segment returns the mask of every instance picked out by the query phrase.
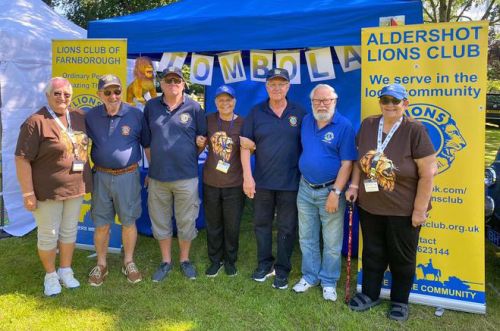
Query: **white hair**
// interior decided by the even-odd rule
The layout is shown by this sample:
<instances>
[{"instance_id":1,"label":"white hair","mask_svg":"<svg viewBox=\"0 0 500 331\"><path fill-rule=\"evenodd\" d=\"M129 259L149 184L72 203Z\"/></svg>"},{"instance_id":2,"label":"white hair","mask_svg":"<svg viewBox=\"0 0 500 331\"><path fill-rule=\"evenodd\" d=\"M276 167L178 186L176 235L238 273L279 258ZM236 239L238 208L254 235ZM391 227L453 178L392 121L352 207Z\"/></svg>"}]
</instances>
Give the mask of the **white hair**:
<instances>
[{"instance_id":1,"label":"white hair","mask_svg":"<svg viewBox=\"0 0 500 331\"><path fill-rule=\"evenodd\" d=\"M311 101L312 101L315 91L321 88L325 88L330 91L333 95L334 100L335 99L338 99L338 95L336 93L335 89L329 85L325 84L319 84L315 86L310 93L309 98L310 96Z\"/></svg>"},{"instance_id":2,"label":"white hair","mask_svg":"<svg viewBox=\"0 0 500 331\"><path fill-rule=\"evenodd\" d=\"M44 91L46 95L47 96L48 96L53 92L54 88L54 84L59 81L64 83L65 85L63 86L67 86L69 87L69 91L72 95L73 93L73 89L71 84L68 79L61 77L52 77L47 83Z\"/></svg>"}]
</instances>

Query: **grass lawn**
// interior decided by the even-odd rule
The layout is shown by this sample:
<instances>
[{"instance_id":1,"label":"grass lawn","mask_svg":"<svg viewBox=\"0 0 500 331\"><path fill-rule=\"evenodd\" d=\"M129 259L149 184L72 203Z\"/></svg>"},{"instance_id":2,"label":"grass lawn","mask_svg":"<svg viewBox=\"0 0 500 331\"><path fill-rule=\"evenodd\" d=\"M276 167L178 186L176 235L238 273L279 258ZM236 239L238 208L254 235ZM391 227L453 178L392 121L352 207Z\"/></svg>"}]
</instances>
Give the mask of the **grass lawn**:
<instances>
[{"instance_id":1,"label":"grass lawn","mask_svg":"<svg viewBox=\"0 0 500 331\"><path fill-rule=\"evenodd\" d=\"M485 162L486 166L490 165L494 160L496 156L497 151L500 146L500 128L488 127L486 128L485 151Z\"/></svg>"},{"instance_id":2,"label":"grass lawn","mask_svg":"<svg viewBox=\"0 0 500 331\"><path fill-rule=\"evenodd\" d=\"M345 271L339 282L338 289L339 299L336 303L326 302L322 299L320 287L299 295L290 290L282 291L271 289L271 280L261 284L252 281L249 277L256 264L255 241L250 218L248 211L243 220L241 234L238 277L230 278L223 273L212 279L206 278L203 273L208 261L206 254L206 232L202 230L193 243L192 256L200 275L196 281L188 281L181 274L178 262L168 279L162 283L154 284L149 280L160 259L158 246L152 238L140 236L137 249L136 261L145 277L144 281L135 285L128 284L120 271L121 264L120 255L109 255L109 277L101 288L92 288L86 284L86 275L96 261L87 257L91 252L76 250L74 260L74 270L82 285L79 290L63 290L62 294L54 298L44 298L42 284L44 274L36 253L36 234L32 233L22 238L11 238L0 241L0 330L203 330L390 330L394 329L425 330L500 330L500 257L497 250L490 243L486 243L486 271L487 315L481 315L450 311L446 311L442 317L434 317L435 308L421 305L411 305L411 319L405 323L391 322L385 317L388 306L387 302L365 313L351 312L343 302L345 281ZM488 129L486 141L487 164L491 163L500 143L500 129ZM293 257L293 269L290 278L291 285L300 278L300 251L297 244ZM174 256L178 256L177 244L174 240ZM351 269L356 271L356 260Z\"/></svg>"},{"instance_id":3,"label":"grass lawn","mask_svg":"<svg viewBox=\"0 0 500 331\"><path fill-rule=\"evenodd\" d=\"M500 330L500 290L499 260L492 245L487 244L487 315L481 315L448 311L441 317L434 317L434 308L420 305L411 305L411 319L404 324L387 320L385 316L388 304L384 304L368 312L360 313L351 312L341 300L344 296L345 276L344 272L338 286L339 301L333 303L324 301L318 286L299 296L290 290L280 291L271 288L271 281L257 283L249 278L255 264L255 242L250 218L246 212L241 231L241 245L238 265L240 274L231 279L222 272L218 277L209 280L203 273L208 261L206 254L206 231L200 231L198 238L193 242L192 259L196 264L201 275L193 282L182 277L178 262L166 282L155 284L149 280L160 258L158 246L152 238L140 236L137 249L136 260L145 277L145 281L135 285L129 284L120 272L120 255L109 255L110 276L100 288L94 288L86 285L86 274L96 261L88 258L89 252L81 250L75 252L74 271L82 283L81 289L65 290L56 298L44 298L42 291L43 271L36 254L36 234L32 233L22 238L8 238L0 241L0 282L0 330L193 330L367 330L409 329L414 330ZM300 251L297 244L293 258L293 270L290 278L292 283L300 278ZM356 270L355 261L352 268ZM175 247L174 256L178 253Z\"/></svg>"}]
</instances>

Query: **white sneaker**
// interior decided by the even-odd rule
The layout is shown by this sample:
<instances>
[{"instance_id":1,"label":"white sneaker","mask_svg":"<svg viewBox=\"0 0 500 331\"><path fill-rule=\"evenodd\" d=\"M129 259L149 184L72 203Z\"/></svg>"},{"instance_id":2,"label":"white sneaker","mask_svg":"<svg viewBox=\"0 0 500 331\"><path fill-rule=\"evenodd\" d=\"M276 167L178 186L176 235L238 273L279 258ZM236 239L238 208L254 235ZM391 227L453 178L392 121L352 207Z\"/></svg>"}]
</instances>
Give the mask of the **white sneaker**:
<instances>
[{"instance_id":1,"label":"white sneaker","mask_svg":"<svg viewBox=\"0 0 500 331\"><path fill-rule=\"evenodd\" d=\"M306 291L310 288L316 286L309 284L303 277L294 285L293 290L297 293L302 293Z\"/></svg>"},{"instance_id":2,"label":"white sneaker","mask_svg":"<svg viewBox=\"0 0 500 331\"><path fill-rule=\"evenodd\" d=\"M326 300L332 301L336 301L337 299L336 287L323 287L323 298Z\"/></svg>"},{"instance_id":3,"label":"white sneaker","mask_svg":"<svg viewBox=\"0 0 500 331\"><path fill-rule=\"evenodd\" d=\"M70 270L64 270L58 269L57 273L62 284L65 288L72 289L77 288L81 285L80 284L78 280L74 278L74 274L72 268L67 268Z\"/></svg>"},{"instance_id":4,"label":"white sneaker","mask_svg":"<svg viewBox=\"0 0 500 331\"><path fill-rule=\"evenodd\" d=\"M44 294L47 296L55 296L61 293L61 286L59 280L59 276L55 273L49 273L51 274L46 274L44 280Z\"/></svg>"}]
</instances>

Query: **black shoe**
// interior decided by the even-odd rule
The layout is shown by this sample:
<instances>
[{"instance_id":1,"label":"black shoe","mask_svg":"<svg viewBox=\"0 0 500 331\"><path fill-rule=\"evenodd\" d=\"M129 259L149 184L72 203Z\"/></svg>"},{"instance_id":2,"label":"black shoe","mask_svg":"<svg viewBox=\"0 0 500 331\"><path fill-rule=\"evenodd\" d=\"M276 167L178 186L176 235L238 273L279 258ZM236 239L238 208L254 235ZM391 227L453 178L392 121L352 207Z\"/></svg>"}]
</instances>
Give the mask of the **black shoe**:
<instances>
[{"instance_id":1,"label":"black shoe","mask_svg":"<svg viewBox=\"0 0 500 331\"><path fill-rule=\"evenodd\" d=\"M287 278L283 278L276 276L273 282L272 287L276 289L279 289L284 290L288 288L288 280Z\"/></svg>"},{"instance_id":2,"label":"black shoe","mask_svg":"<svg viewBox=\"0 0 500 331\"><path fill-rule=\"evenodd\" d=\"M228 276L232 277L237 275L237 269L234 263L225 263L224 266L225 272Z\"/></svg>"},{"instance_id":3,"label":"black shoe","mask_svg":"<svg viewBox=\"0 0 500 331\"><path fill-rule=\"evenodd\" d=\"M254 272L251 277L254 280L258 282L264 282L267 278L275 275L275 272L273 267L271 266L267 268L263 267L258 267Z\"/></svg>"},{"instance_id":4,"label":"black shoe","mask_svg":"<svg viewBox=\"0 0 500 331\"><path fill-rule=\"evenodd\" d=\"M207 268L205 273L207 277L216 277L223 266L224 265L220 262L214 262Z\"/></svg>"}]
</instances>

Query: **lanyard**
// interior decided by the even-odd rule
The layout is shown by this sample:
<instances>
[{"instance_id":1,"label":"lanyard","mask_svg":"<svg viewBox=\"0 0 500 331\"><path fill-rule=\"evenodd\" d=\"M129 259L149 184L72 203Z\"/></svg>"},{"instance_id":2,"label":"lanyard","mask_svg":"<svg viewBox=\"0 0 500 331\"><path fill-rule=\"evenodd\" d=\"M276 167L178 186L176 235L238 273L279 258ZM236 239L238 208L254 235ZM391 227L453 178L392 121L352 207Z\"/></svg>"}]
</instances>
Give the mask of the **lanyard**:
<instances>
[{"instance_id":1,"label":"lanyard","mask_svg":"<svg viewBox=\"0 0 500 331\"><path fill-rule=\"evenodd\" d=\"M71 125L71 121L69 113L69 112L66 108L65 114L67 121L68 125L67 128L66 128L57 116L50 106L46 107L49 113L56 122L61 129L62 131L66 132L72 143L74 156L78 159L78 153L77 142L73 131Z\"/></svg>"},{"instance_id":2,"label":"lanyard","mask_svg":"<svg viewBox=\"0 0 500 331\"><path fill-rule=\"evenodd\" d=\"M392 138L394 134L401 124L404 117L402 117L392 126L383 142L382 140L382 136L384 124L384 117L382 116L379 122L377 138L377 149L375 154L372 160L370 172L370 177L374 179L376 172L376 167L381 156L382 156L383 152Z\"/></svg>"},{"instance_id":3,"label":"lanyard","mask_svg":"<svg viewBox=\"0 0 500 331\"><path fill-rule=\"evenodd\" d=\"M227 137L230 138L230 134L233 124L235 118L235 114L233 113L231 121L228 129L226 133L227 133ZM222 131L222 125L220 116L218 113L217 117L218 121L218 131ZM225 150L226 148L226 140L223 140L222 142L222 146Z\"/></svg>"},{"instance_id":4,"label":"lanyard","mask_svg":"<svg viewBox=\"0 0 500 331\"><path fill-rule=\"evenodd\" d=\"M402 116L394 125L393 125L391 129L388 133L384 141L382 143L382 136L384 124L384 117L382 116L379 123L377 139L377 154L382 154L385 149L392 138L395 132L399 127L402 122L403 118Z\"/></svg>"}]
</instances>

